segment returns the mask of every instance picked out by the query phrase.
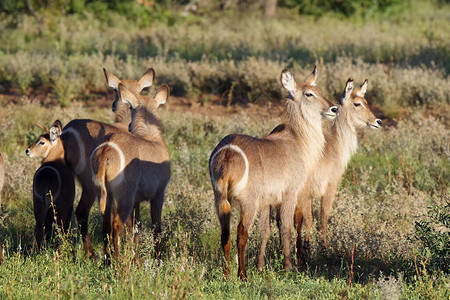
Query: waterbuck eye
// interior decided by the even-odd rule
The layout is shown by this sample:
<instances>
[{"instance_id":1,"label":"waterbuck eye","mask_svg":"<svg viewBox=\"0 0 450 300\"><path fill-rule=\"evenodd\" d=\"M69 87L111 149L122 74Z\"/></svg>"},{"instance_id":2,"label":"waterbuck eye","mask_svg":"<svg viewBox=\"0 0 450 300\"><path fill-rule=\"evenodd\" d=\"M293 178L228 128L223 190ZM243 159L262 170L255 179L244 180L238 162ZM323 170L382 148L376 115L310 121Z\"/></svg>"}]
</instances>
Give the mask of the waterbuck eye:
<instances>
[{"instance_id":1,"label":"waterbuck eye","mask_svg":"<svg viewBox=\"0 0 450 300\"><path fill-rule=\"evenodd\" d=\"M307 97L310 97L315 96L311 93L305 93L306 98Z\"/></svg>"},{"instance_id":2,"label":"waterbuck eye","mask_svg":"<svg viewBox=\"0 0 450 300\"><path fill-rule=\"evenodd\" d=\"M361 103L354 103L354 106L357 107L361 105Z\"/></svg>"}]
</instances>

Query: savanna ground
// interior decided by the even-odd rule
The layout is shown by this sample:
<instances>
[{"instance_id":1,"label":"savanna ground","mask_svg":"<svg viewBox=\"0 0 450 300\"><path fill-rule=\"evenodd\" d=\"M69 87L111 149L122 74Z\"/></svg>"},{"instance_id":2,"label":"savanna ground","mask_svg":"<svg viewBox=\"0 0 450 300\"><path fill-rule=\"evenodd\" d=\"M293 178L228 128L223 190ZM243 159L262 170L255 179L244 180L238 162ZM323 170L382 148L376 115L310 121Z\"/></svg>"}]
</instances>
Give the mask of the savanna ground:
<instances>
[{"instance_id":1,"label":"savanna ground","mask_svg":"<svg viewBox=\"0 0 450 300\"><path fill-rule=\"evenodd\" d=\"M6 156L6 182L2 195L0 227L5 262L0 267L0 298L161 298L329 298L432 298L449 299L450 230L449 158L450 154L450 86L448 76L450 68L450 6L443 2L396 2L384 10L355 11L349 14L328 13L319 17L299 13L294 1L282 1L276 18L266 21L251 1L221 10L210 3L191 12L175 1L163 1L149 7L128 0L126 9L114 2L118 12L108 9L106 2L72 1L67 7L56 1L30 13L5 9L0 18L0 149ZM255 268L259 242L258 225L253 226L247 250L248 283L237 280L237 263L232 263L232 277L223 279L219 224L215 215L207 165L210 153L221 138L232 132L264 137L281 121L282 95L278 76L284 67L289 67L299 82L308 75L315 63L319 70L319 86L330 99L336 99L350 76L359 84L368 77L369 85L366 97L375 113L385 124L381 130L361 131L359 152L352 159L341 183L329 225L329 251L321 251L317 226L313 227L312 249L307 270L283 270L275 222L267 251L266 269L260 274ZM66 125L73 118L88 118L108 122L114 120L110 107L114 93L105 86L102 67L122 78L138 78L149 66L156 70L156 81L150 92L163 83L169 84L173 96L161 110L166 140L172 160L172 179L167 192L163 213L162 260L155 262L148 205L142 205L143 230L140 244L141 268L133 263L130 243L124 243L125 255L109 267L104 267L102 261L86 258L74 218L72 232L64 236L58 251L50 246L38 255L33 249L32 177L40 162L25 157L25 148L41 133L34 123L50 124L58 118ZM90 231L98 256L102 257L101 218L96 205L91 212ZM239 212L233 211L233 241ZM314 201L314 217L318 217L318 201ZM237 253L233 242L232 258Z\"/></svg>"}]
</instances>

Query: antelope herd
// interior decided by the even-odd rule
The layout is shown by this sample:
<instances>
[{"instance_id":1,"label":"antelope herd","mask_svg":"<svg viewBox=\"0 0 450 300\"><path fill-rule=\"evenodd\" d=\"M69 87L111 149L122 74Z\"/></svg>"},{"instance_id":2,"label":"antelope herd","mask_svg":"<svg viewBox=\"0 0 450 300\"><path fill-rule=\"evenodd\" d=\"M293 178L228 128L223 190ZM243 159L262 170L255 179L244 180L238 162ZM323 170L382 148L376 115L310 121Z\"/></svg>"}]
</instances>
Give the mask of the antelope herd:
<instances>
[{"instance_id":1,"label":"antelope herd","mask_svg":"<svg viewBox=\"0 0 450 300\"><path fill-rule=\"evenodd\" d=\"M297 231L297 258L299 265L305 259L304 254L309 251L309 240L313 220L312 209L312 197L320 198L320 224L323 246L327 248L327 225L335 195L341 178L351 157L357 149L357 128L379 128L382 123L371 111L365 97L368 80L355 90L352 78L348 80L341 97L336 102L326 99L316 84L318 73L316 67L303 83L297 83L291 72L286 69L281 72L281 85L286 92L283 122L268 135L261 138L238 134L231 134L223 138L212 152L209 161L209 170L214 196L214 205L221 228L221 244L225 257L224 276L230 274L231 228L231 210L233 206L239 207L240 215L237 232L238 277L246 280L245 253L250 228L259 214L261 246L257 259L257 270L263 270L265 261L265 251L270 234L270 210L276 208L281 240L284 269L291 268L291 230L294 225ZM166 189L171 177L171 166L169 152L164 140L162 122L158 115L158 107L168 100L170 92L168 85L162 85L153 96L141 95L142 90L153 85L156 71L148 69L139 80L122 80L103 69L108 86L116 90L112 107L115 117L114 123L109 124L87 119L73 119L64 128L58 119L49 130L41 124L45 132L26 151L27 156L40 158L43 162L33 177L33 205L36 223L35 230L35 245L37 250L41 250L44 234L48 241L54 222L63 233L69 229L75 197L75 177L83 190L75 212L86 255L96 257L88 232L88 220L91 207L97 200L103 219L103 238L106 264L110 261L110 244L116 259L120 252L120 235L127 231L132 234L135 245L139 244L140 218L140 202L149 201L156 257L160 257L161 217ZM4 182L4 162L0 152L0 192ZM306 235L303 243L301 235L303 224L306 228Z\"/></svg>"}]
</instances>

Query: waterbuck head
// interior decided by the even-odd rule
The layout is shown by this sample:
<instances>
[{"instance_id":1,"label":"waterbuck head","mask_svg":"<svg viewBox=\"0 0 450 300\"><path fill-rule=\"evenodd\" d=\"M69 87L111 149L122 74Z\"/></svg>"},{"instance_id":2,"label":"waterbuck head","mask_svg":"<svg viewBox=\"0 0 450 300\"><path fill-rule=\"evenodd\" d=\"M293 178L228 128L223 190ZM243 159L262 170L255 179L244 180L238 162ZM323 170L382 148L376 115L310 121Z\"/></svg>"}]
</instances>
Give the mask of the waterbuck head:
<instances>
[{"instance_id":1,"label":"waterbuck head","mask_svg":"<svg viewBox=\"0 0 450 300\"><path fill-rule=\"evenodd\" d=\"M62 125L60 121L56 120L50 129L50 130L43 125L39 124L37 125L43 129L44 129L45 133L39 136L35 142L27 148L25 152L28 157L32 158L34 157L41 158L44 160L46 159L51 150L58 146L62 147L62 143L60 139L60 136L62 132Z\"/></svg>"},{"instance_id":2,"label":"waterbuck head","mask_svg":"<svg viewBox=\"0 0 450 300\"><path fill-rule=\"evenodd\" d=\"M132 120L129 126L129 131L137 135L141 134L146 136L151 129L157 127L160 131L162 126L157 113L157 109L161 104L165 104L170 94L170 90L168 86L164 84L156 91L153 97L149 96L137 96L130 91L123 85L119 84L118 92L120 100L130 104L132 113Z\"/></svg>"},{"instance_id":3,"label":"waterbuck head","mask_svg":"<svg viewBox=\"0 0 450 300\"><path fill-rule=\"evenodd\" d=\"M121 80L114 75L110 73L104 68L103 69L108 87L109 86L115 89L115 99L112 105L112 112L116 112L118 104L119 106L123 102L119 102L118 86L121 84L132 93L136 95L140 94L140 93L144 88L149 87L153 84L155 76L155 71L151 68L147 69L147 70L142 76L139 80L135 81L136 80Z\"/></svg>"},{"instance_id":4,"label":"waterbuck head","mask_svg":"<svg viewBox=\"0 0 450 300\"><path fill-rule=\"evenodd\" d=\"M304 113L318 113L328 119L334 119L338 113L338 107L331 102L323 96L321 90L316 85L316 81L318 75L316 65L313 70L303 84L297 84L292 74L288 69L284 69L281 74L281 85L288 91L289 95L288 99L294 102L301 107Z\"/></svg>"},{"instance_id":5,"label":"waterbuck head","mask_svg":"<svg viewBox=\"0 0 450 300\"><path fill-rule=\"evenodd\" d=\"M342 96L340 99L339 104L341 105L340 112L346 117L347 121L351 124L356 128L369 127L373 129L378 129L382 125L382 121L379 119L377 119L370 109L368 103L364 97L367 90L368 82L367 78L364 82L358 89L354 89L353 79L348 79L347 83Z\"/></svg>"}]
</instances>

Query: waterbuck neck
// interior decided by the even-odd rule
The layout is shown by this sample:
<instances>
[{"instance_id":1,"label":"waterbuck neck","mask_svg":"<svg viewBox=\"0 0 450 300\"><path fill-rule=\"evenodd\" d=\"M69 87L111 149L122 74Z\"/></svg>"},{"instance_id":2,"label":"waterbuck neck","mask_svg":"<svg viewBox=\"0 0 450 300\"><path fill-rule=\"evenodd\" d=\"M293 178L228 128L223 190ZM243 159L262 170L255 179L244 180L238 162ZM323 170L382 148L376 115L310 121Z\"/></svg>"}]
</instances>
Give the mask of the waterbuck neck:
<instances>
[{"instance_id":1,"label":"waterbuck neck","mask_svg":"<svg viewBox=\"0 0 450 300\"><path fill-rule=\"evenodd\" d=\"M59 139L53 147L52 147L47 155L47 156L42 159L42 163L58 161L64 161L64 150L62 142Z\"/></svg>"},{"instance_id":2,"label":"waterbuck neck","mask_svg":"<svg viewBox=\"0 0 450 300\"><path fill-rule=\"evenodd\" d=\"M341 153L343 158L343 166L345 167L348 163L350 159L357 149L357 133L350 116L344 109L341 109L339 114L336 119L332 127L337 137L337 141L339 149L339 153Z\"/></svg>"},{"instance_id":3,"label":"waterbuck neck","mask_svg":"<svg viewBox=\"0 0 450 300\"><path fill-rule=\"evenodd\" d=\"M162 139L162 135L163 131L161 122L159 118L156 113L151 111L147 108L143 106L138 106L140 107L136 108L132 123L132 130L133 134L142 138L149 140L153 140Z\"/></svg>"},{"instance_id":4,"label":"waterbuck neck","mask_svg":"<svg viewBox=\"0 0 450 300\"><path fill-rule=\"evenodd\" d=\"M306 103L301 102L300 105L291 100L286 100L286 104L284 113L285 123L291 130L294 133L296 141L303 150L302 152L309 154L300 158L303 159L303 164L308 171L312 170L317 162L323 155L325 143L325 138L322 129L322 117L320 112L316 112L308 108Z\"/></svg>"},{"instance_id":5,"label":"waterbuck neck","mask_svg":"<svg viewBox=\"0 0 450 300\"><path fill-rule=\"evenodd\" d=\"M118 126L123 125L129 126L128 125L131 121L131 113L129 104L124 103L121 101L117 101L114 124L114 125Z\"/></svg>"}]
</instances>

